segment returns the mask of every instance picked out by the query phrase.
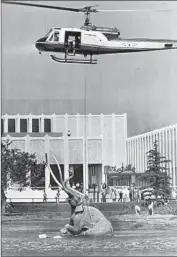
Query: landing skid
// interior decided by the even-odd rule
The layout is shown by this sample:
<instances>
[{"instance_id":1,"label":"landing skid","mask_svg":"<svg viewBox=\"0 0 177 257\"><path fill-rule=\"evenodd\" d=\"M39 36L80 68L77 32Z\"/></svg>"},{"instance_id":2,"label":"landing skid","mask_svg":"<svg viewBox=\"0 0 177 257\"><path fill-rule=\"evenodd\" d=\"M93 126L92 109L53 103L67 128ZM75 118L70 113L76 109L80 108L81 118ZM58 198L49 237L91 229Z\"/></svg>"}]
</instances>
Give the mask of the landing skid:
<instances>
[{"instance_id":1,"label":"landing skid","mask_svg":"<svg viewBox=\"0 0 177 257\"><path fill-rule=\"evenodd\" d=\"M52 59L53 60L57 62L64 63L68 63L83 64L97 64L97 60L95 59L86 60L80 59L73 59L63 58L59 58L53 55L50 55L50 56Z\"/></svg>"}]
</instances>

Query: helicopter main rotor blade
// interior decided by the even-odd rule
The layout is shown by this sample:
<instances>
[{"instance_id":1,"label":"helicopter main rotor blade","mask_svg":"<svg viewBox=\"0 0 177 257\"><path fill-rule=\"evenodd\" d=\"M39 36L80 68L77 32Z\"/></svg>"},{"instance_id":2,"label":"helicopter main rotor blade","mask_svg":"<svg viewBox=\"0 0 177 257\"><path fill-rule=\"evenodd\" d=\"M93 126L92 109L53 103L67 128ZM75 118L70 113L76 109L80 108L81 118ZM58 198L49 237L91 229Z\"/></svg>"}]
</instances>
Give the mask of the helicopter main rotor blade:
<instances>
[{"instance_id":1,"label":"helicopter main rotor blade","mask_svg":"<svg viewBox=\"0 0 177 257\"><path fill-rule=\"evenodd\" d=\"M159 10L141 9L128 9L108 10L104 9L102 10L98 10L92 7L96 7L100 5L87 6L80 8L76 8L64 7L49 5L36 4L30 3L21 2L13 1L5 1L5 0L1 2L5 4L19 5L26 6L28 6L42 8L58 10L70 11L75 12L83 12L87 13L96 12L168 12L173 10Z\"/></svg>"},{"instance_id":2,"label":"helicopter main rotor blade","mask_svg":"<svg viewBox=\"0 0 177 257\"><path fill-rule=\"evenodd\" d=\"M2 1L2 3L6 4L10 4L19 5L26 6L37 7L50 9L61 10L76 12L80 12L82 11L81 9L83 8L73 8L63 7L48 5L35 4L29 3L25 3L13 1Z\"/></svg>"},{"instance_id":3,"label":"helicopter main rotor blade","mask_svg":"<svg viewBox=\"0 0 177 257\"><path fill-rule=\"evenodd\" d=\"M148 9L125 9L111 10L106 10L102 9L104 10L96 10L99 12L169 12L173 10L164 10L158 9L160 10L156 9L158 10Z\"/></svg>"}]
</instances>

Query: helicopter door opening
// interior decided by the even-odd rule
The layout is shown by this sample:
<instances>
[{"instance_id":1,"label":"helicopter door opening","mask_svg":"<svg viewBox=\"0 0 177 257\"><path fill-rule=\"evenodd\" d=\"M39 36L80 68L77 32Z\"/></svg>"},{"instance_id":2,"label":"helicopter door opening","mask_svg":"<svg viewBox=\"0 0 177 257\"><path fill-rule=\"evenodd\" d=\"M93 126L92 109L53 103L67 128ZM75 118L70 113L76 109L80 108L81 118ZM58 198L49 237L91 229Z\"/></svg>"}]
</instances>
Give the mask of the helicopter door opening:
<instances>
[{"instance_id":1,"label":"helicopter door opening","mask_svg":"<svg viewBox=\"0 0 177 257\"><path fill-rule=\"evenodd\" d=\"M69 52L74 53L75 49L79 49L81 45L81 32L66 31L65 34L65 46L68 50Z\"/></svg>"}]
</instances>

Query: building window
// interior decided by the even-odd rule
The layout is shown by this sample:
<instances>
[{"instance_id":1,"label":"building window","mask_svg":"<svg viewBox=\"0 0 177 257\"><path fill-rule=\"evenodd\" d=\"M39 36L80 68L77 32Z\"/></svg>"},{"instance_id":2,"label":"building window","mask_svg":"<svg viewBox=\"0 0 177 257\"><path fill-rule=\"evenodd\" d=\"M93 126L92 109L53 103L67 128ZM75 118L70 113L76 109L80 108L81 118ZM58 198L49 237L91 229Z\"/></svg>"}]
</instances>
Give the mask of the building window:
<instances>
[{"instance_id":1,"label":"building window","mask_svg":"<svg viewBox=\"0 0 177 257\"><path fill-rule=\"evenodd\" d=\"M50 133L51 131L51 119L44 119L44 132L46 133Z\"/></svg>"},{"instance_id":2,"label":"building window","mask_svg":"<svg viewBox=\"0 0 177 257\"><path fill-rule=\"evenodd\" d=\"M20 132L27 132L27 119L20 119Z\"/></svg>"},{"instance_id":3,"label":"building window","mask_svg":"<svg viewBox=\"0 0 177 257\"><path fill-rule=\"evenodd\" d=\"M1 119L1 136L4 132L4 119Z\"/></svg>"},{"instance_id":4,"label":"building window","mask_svg":"<svg viewBox=\"0 0 177 257\"><path fill-rule=\"evenodd\" d=\"M32 119L32 132L35 132L33 133L38 132L39 132L39 119Z\"/></svg>"},{"instance_id":5,"label":"building window","mask_svg":"<svg viewBox=\"0 0 177 257\"><path fill-rule=\"evenodd\" d=\"M8 132L13 133L15 133L15 119L8 119Z\"/></svg>"}]
</instances>

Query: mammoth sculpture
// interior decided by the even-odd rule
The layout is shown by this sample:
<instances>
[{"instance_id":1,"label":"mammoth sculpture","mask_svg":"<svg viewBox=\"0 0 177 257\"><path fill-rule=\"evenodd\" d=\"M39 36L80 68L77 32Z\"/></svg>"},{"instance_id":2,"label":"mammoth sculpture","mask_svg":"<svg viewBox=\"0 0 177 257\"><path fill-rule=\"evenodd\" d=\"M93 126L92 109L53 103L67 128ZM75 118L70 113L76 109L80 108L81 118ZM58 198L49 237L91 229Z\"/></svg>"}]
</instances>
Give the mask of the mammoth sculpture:
<instances>
[{"instance_id":1,"label":"mammoth sculpture","mask_svg":"<svg viewBox=\"0 0 177 257\"><path fill-rule=\"evenodd\" d=\"M61 171L60 166L58 162L54 156L53 156L57 164L59 171L60 179L62 186L63 190L67 193L68 197L68 201L71 207L71 212L70 223L65 225L65 227L59 232L64 233L68 233L72 235L94 236L98 236L113 235L113 228L110 221L96 208L91 206L89 206L89 201L88 197L74 189L69 186L69 180L75 175L73 174L68 178L64 181L63 180Z\"/></svg>"}]
</instances>

